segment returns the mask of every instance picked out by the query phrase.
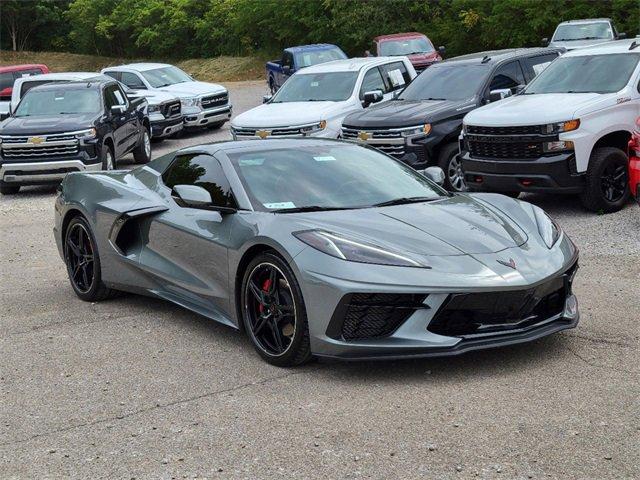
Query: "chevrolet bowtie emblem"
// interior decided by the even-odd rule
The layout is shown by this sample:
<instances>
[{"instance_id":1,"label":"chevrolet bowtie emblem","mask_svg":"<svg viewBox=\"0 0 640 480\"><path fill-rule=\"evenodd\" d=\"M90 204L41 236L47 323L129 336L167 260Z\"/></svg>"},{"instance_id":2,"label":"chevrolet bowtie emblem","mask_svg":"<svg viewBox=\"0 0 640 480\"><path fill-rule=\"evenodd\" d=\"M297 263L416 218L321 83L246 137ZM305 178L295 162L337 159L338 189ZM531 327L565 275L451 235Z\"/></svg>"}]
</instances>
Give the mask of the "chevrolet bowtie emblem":
<instances>
[{"instance_id":1,"label":"chevrolet bowtie emblem","mask_svg":"<svg viewBox=\"0 0 640 480\"><path fill-rule=\"evenodd\" d=\"M365 131L360 131L358 134L358 139L362 141L365 141L369 139L369 134Z\"/></svg>"},{"instance_id":2,"label":"chevrolet bowtie emblem","mask_svg":"<svg viewBox=\"0 0 640 480\"><path fill-rule=\"evenodd\" d=\"M29 143L36 144L40 144L44 142L44 139L41 137L36 136L34 137L30 137L29 139Z\"/></svg>"},{"instance_id":3,"label":"chevrolet bowtie emblem","mask_svg":"<svg viewBox=\"0 0 640 480\"><path fill-rule=\"evenodd\" d=\"M263 139L270 135L270 132L266 130L257 130L255 134L260 138Z\"/></svg>"},{"instance_id":4,"label":"chevrolet bowtie emblem","mask_svg":"<svg viewBox=\"0 0 640 480\"><path fill-rule=\"evenodd\" d=\"M517 269L516 262L511 258L510 257L509 261L497 260L497 262L501 264L511 268L515 270Z\"/></svg>"}]
</instances>

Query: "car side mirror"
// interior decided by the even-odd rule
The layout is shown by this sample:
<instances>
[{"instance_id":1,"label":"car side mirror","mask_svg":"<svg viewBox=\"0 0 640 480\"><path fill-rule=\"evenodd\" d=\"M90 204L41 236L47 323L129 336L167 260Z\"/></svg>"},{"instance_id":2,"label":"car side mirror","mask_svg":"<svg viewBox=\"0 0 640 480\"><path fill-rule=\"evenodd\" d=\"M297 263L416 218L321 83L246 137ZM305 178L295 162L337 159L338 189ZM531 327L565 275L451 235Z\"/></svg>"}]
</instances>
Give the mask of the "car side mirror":
<instances>
[{"instance_id":1,"label":"car side mirror","mask_svg":"<svg viewBox=\"0 0 640 480\"><path fill-rule=\"evenodd\" d=\"M444 57L446 50L445 46L439 46L437 50L438 50L439 55L442 57Z\"/></svg>"},{"instance_id":2,"label":"car side mirror","mask_svg":"<svg viewBox=\"0 0 640 480\"><path fill-rule=\"evenodd\" d=\"M547 47L549 45L549 41L548 37L545 37L541 39L541 43L542 47Z\"/></svg>"},{"instance_id":3,"label":"car side mirror","mask_svg":"<svg viewBox=\"0 0 640 480\"><path fill-rule=\"evenodd\" d=\"M433 166L422 170L417 171L440 186L444 186L445 176L444 171L440 167Z\"/></svg>"},{"instance_id":4,"label":"car side mirror","mask_svg":"<svg viewBox=\"0 0 640 480\"><path fill-rule=\"evenodd\" d=\"M215 205L209 192L202 187L195 185L175 185L172 190L171 194L177 204L183 207L206 209L218 211L222 214L227 213L234 213L238 210L234 208Z\"/></svg>"},{"instance_id":5,"label":"car side mirror","mask_svg":"<svg viewBox=\"0 0 640 480\"><path fill-rule=\"evenodd\" d=\"M282 70L284 74L287 74L291 73L291 67L287 65L283 66L282 65Z\"/></svg>"},{"instance_id":6,"label":"car side mirror","mask_svg":"<svg viewBox=\"0 0 640 480\"><path fill-rule=\"evenodd\" d=\"M125 106L121 105L113 105L110 110L110 112L114 115L118 115L122 114L125 110Z\"/></svg>"},{"instance_id":7,"label":"car side mirror","mask_svg":"<svg viewBox=\"0 0 640 480\"><path fill-rule=\"evenodd\" d=\"M512 89L512 93L515 95L519 94L525 89L526 85L518 85Z\"/></svg>"},{"instance_id":8,"label":"car side mirror","mask_svg":"<svg viewBox=\"0 0 640 480\"><path fill-rule=\"evenodd\" d=\"M384 96L382 90L375 90L369 91L364 93L363 105L365 108L372 104L377 103L383 100Z\"/></svg>"},{"instance_id":9,"label":"car side mirror","mask_svg":"<svg viewBox=\"0 0 640 480\"><path fill-rule=\"evenodd\" d=\"M491 90L489 94L489 101L492 102L498 101L507 97L512 96L512 90L508 88L504 88L506 89L499 89Z\"/></svg>"},{"instance_id":10,"label":"car side mirror","mask_svg":"<svg viewBox=\"0 0 640 480\"><path fill-rule=\"evenodd\" d=\"M269 95L264 95L263 98L263 103L268 103L273 97L273 95Z\"/></svg>"},{"instance_id":11,"label":"car side mirror","mask_svg":"<svg viewBox=\"0 0 640 480\"><path fill-rule=\"evenodd\" d=\"M617 39L622 40L620 39L625 39L627 38L627 34L625 32L621 32L619 33L618 34Z\"/></svg>"}]
</instances>

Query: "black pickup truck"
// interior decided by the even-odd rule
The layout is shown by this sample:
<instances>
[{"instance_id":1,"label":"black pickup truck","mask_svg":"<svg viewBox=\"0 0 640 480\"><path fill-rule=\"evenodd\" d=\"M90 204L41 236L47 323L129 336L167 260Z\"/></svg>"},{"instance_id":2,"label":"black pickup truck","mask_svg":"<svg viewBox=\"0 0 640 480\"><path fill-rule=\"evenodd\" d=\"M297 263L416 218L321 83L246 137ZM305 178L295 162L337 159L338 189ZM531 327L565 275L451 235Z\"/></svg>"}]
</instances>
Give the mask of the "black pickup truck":
<instances>
[{"instance_id":1,"label":"black pickup truck","mask_svg":"<svg viewBox=\"0 0 640 480\"><path fill-rule=\"evenodd\" d=\"M117 160L132 151L136 163L147 163L151 157L151 148L147 100L143 98L129 98L115 80L99 80L64 83L52 83L32 88L24 96L9 118L0 123L0 193L5 194L17 193L22 185L57 183L69 172L107 170L116 168Z\"/></svg>"},{"instance_id":2,"label":"black pickup truck","mask_svg":"<svg viewBox=\"0 0 640 480\"><path fill-rule=\"evenodd\" d=\"M449 190L462 191L466 189L462 169L457 155L459 151L458 138L461 132L463 116L471 110L516 93L561 53L559 49L543 48L525 48L482 52L453 58L433 65L423 72L394 99L349 115L343 122L341 135L343 139L363 142L397 158L417 169L422 169L431 165L439 166L445 171L445 185Z\"/></svg>"}]
</instances>

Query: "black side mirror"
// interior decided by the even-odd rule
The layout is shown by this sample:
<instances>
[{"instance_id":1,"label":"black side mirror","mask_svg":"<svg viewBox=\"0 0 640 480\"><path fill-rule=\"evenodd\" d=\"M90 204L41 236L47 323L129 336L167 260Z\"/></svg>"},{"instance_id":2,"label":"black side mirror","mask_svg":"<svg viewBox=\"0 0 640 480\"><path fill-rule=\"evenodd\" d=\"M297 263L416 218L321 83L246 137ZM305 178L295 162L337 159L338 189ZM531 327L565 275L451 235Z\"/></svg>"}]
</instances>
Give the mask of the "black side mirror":
<instances>
[{"instance_id":1,"label":"black side mirror","mask_svg":"<svg viewBox=\"0 0 640 480\"><path fill-rule=\"evenodd\" d=\"M222 214L229 213L234 213L238 210L234 208L214 205L211 195L207 190L202 187L195 185L175 185L172 190L171 194L177 204L183 207L206 209L217 211Z\"/></svg>"},{"instance_id":2,"label":"black side mirror","mask_svg":"<svg viewBox=\"0 0 640 480\"><path fill-rule=\"evenodd\" d=\"M516 95L520 93L525 89L526 85L518 85L512 89L513 94Z\"/></svg>"},{"instance_id":3,"label":"black side mirror","mask_svg":"<svg viewBox=\"0 0 640 480\"><path fill-rule=\"evenodd\" d=\"M272 99L273 95L269 95L264 95L263 98L263 103L267 103Z\"/></svg>"},{"instance_id":4,"label":"black side mirror","mask_svg":"<svg viewBox=\"0 0 640 480\"><path fill-rule=\"evenodd\" d=\"M438 50L439 55L442 57L444 57L446 50L445 46L439 46L437 50Z\"/></svg>"},{"instance_id":5,"label":"black side mirror","mask_svg":"<svg viewBox=\"0 0 640 480\"><path fill-rule=\"evenodd\" d=\"M620 39L625 39L627 38L627 34L625 32L621 32L619 33L618 34L617 39L622 40Z\"/></svg>"},{"instance_id":6,"label":"black side mirror","mask_svg":"<svg viewBox=\"0 0 640 480\"><path fill-rule=\"evenodd\" d=\"M291 67L287 65L283 65L285 66L282 66L282 70L284 74L290 74L291 72Z\"/></svg>"},{"instance_id":7,"label":"black side mirror","mask_svg":"<svg viewBox=\"0 0 640 480\"><path fill-rule=\"evenodd\" d=\"M365 108L374 103L377 103L383 100L384 96L383 92L380 90L375 90L371 91L365 92L363 101L363 105Z\"/></svg>"},{"instance_id":8,"label":"black side mirror","mask_svg":"<svg viewBox=\"0 0 640 480\"><path fill-rule=\"evenodd\" d=\"M545 37L541 39L541 44L543 47L547 47L549 44L549 39L546 37Z\"/></svg>"},{"instance_id":9,"label":"black side mirror","mask_svg":"<svg viewBox=\"0 0 640 480\"><path fill-rule=\"evenodd\" d=\"M119 115L123 113L125 111L126 107L123 105L113 105L110 110L110 112L114 115Z\"/></svg>"}]
</instances>

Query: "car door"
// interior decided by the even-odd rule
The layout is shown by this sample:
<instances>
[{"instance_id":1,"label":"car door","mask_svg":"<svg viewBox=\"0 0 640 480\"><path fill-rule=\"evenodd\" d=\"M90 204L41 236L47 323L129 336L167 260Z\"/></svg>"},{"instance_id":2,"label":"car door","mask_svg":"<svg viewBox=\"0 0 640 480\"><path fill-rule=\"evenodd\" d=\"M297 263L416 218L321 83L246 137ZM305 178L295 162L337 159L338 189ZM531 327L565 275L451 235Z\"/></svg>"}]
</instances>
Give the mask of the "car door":
<instances>
[{"instance_id":1,"label":"car door","mask_svg":"<svg viewBox=\"0 0 640 480\"><path fill-rule=\"evenodd\" d=\"M172 189L177 185L193 185L202 187L210 193L215 206L236 206L228 181L218 160L210 155L195 153L178 155L162 176L162 185L158 192L165 200L168 210L145 220L140 226L145 243L140 258L141 265L161 280L161 287L166 295L172 295L191 304L228 312L229 301L228 264L228 249L233 214L224 215L215 210L193 208L182 206L180 200L172 195Z\"/></svg>"},{"instance_id":2,"label":"car door","mask_svg":"<svg viewBox=\"0 0 640 480\"><path fill-rule=\"evenodd\" d=\"M117 88L116 84L109 84L104 88L103 93L106 114L111 127L115 151L114 154L117 159L126 153L130 137L129 132L129 127L126 110L112 108L114 107L122 107L114 93Z\"/></svg>"},{"instance_id":3,"label":"car door","mask_svg":"<svg viewBox=\"0 0 640 480\"><path fill-rule=\"evenodd\" d=\"M283 54L281 64L282 68L278 73L278 85L281 86L289 77L291 75L295 72L294 68L293 53L285 51ZM285 74L284 69L285 66L288 66L290 70L288 74Z\"/></svg>"},{"instance_id":4,"label":"car door","mask_svg":"<svg viewBox=\"0 0 640 480\"><path fill-rule=\"evenodd\" d=\"M379 67L387 87L388 92L395 94L401 91L412 81L411 76L404 62L400 61L396 61L383 65Z\"/></svg>"},{"instance_id":5,"label":"car door","mask_svg":"<svg viewBox=\"0 0 640 480\"><path fill-rule=\"evenodd\" d=\"M363 102L365 93L378 90L382 91L383 95L383 100L388 100L394 95L389 89L387 84L384 79L380 68L376 66L368 68L364 74L359 91L359 98L361 102Z\"/></svg>"},{"instance_id":6,"label":"car door","mask_svg":"<svg viewBox=\"0 0 640 480\"><path fill-rule=\"evenodd\" d=\"M514 94L517 86L525 86L526 82L519 60L514 60L509 62L499 65L492 74L491 79L485 93L485 98L489 99L489 93L494 90L510 89Z\"/></svg>"},{"instance_id":7,"label":"car door","mask_svg":"<svg viewBox=\"0 0 640 480\"><path fill-rule=\"evenodd\" d=\"M123 122L122 138L120 140L121 150L123 154L133 149L136 145L139 139L140 127L138 117L135 109L120 86L117 84L112 84L107 87L108 95L113 103L122 109L122 113L119 117L119 121Z\"/></svg>"}]
</instances>

